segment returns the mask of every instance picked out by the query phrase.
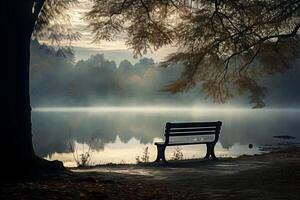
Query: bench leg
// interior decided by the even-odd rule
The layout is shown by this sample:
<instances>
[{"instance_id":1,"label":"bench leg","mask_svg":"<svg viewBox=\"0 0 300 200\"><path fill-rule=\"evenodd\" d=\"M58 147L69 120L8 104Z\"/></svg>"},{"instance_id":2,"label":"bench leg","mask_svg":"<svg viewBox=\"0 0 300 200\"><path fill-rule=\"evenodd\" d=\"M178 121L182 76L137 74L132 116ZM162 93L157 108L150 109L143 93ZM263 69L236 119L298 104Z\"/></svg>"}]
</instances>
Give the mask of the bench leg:
<instances>
[{"instance_id":1,"label":"bench leg","mask_svg":"<svg viewBox=\"0 0 300 200\"><path fill-rule=\"evenodd\" d=\"M160 160L163 160L161 161L166 162L165 155L165 150L166 146L164 145L158 145L160 144L156 145L157 147L157 157L155 161L156 162L160 162Z\"/></svg>"},{"instance_id":2,"label":"bench leg","mask_svg":"<svg viewBox=\"0 0 300 200\"><path fill-rule=\"evenodd\" d=\"M209 159L211 157L213 159L217 159L214 152L214 148L216 143L206 143L207 148L206 157L205 155L204 159Z\"/></svg>"}]
</instances>

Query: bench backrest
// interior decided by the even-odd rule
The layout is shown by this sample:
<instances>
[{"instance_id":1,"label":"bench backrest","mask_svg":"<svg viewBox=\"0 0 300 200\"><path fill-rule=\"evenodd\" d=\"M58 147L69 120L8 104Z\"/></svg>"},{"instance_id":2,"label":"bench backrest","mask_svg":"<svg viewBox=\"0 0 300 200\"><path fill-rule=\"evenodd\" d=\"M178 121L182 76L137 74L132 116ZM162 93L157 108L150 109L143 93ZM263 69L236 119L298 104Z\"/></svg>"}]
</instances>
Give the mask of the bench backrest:
<instances>
[{"instance_id":1,"label":"bench backrest","mask_svg":"<svg viewBox=\"0 0 300 200\"><path fill-rule=\"evenodd\" d=\"M189 137L191 136L196 138L191 141L188 141L178 142L183 145L186 144L199 144L208 143L206 142L201 140L197 140L197 136L207 136L214 135L214 140L209 142L217 142L219 138L220 131L222 124L221 120L216 122L198 122L178 123L174 123L168 122L166 123L165 132L165 144L167 145L171 145L170 139L177 137L177 138L180 137L184 136Z\"/></svg>"}]
</instances>

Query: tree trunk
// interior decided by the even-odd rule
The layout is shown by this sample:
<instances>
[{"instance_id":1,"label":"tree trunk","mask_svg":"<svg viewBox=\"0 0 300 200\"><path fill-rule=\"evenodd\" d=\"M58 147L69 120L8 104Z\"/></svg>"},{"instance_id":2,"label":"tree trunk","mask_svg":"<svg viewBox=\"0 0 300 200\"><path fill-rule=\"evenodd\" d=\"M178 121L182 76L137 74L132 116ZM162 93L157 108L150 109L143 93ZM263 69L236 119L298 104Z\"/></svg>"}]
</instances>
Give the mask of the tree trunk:
<instances>
[{"instance_id":1,"label":"tree trunk","mask_svg":"<svg viewBox=\"0 0 300 200\"><path fill-rule=\"evenodd\" d=\"M1 114L3 119L1 121L1 138L0 153L1 165L6 169L1 171L1 176L29 177L48 168L56 168L49 162L37 157L34 152L32 141L31 116L29 75L30 59L30 44L32 32L32 22L31 24L32 8L27 1L6 1L1 3L1 19L2 43L1 64L2 75L1 78Z\"/></svg>"}]
</instances>

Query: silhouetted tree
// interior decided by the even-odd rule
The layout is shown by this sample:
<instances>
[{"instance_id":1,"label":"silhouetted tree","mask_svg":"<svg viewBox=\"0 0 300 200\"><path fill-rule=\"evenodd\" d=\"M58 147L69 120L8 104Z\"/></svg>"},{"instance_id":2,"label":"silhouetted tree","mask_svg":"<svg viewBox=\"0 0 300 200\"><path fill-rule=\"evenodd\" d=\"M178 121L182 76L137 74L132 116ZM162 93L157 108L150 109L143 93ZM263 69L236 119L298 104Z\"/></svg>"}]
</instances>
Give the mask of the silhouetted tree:
<instances>
[{"instance_id":1,"label":"silhouetted tree","mask_svg":"<svg viewBox=\"0 0 300 200\"><path fill-rule=\"evenodd\" d=\"M41 171L53 169L62 168L62 164L55 162L49 162L40 158L35 155L32 144L31 119L31 113L29 87L30 44L32 38L47 38L59 46L63 39L73 40L78 38L78 34L72 32L66 28L66 9L77 1L71 0L26 0L18 1L4 0L0 2L2 47L6 50L1 52L1 68L2 72L1 83L1 120L1 166L6 168L1 171L1 176L30 176ZM69 48L62 48L60 49L65 51Z\"/></svg>"},{"instance_id":2,"label":"silhouetted tree","mask_svg":"<svg viewBox=\"0 0 300 200\"><path fill-rule=\"evenodd\" d=\"M129 71L132 70L133 65L127 60L124 60L120 62L119 66L119 70L122 75L123 73L127 75L128 75Z\"/></svg>"},{"instance_id":3,"label":"silhouetted tree","mask_svg":"<svg viewBox=\"0 0 300 200\"><path fill-rule=\"evenodd\" d=\"M96 40L110 39L120 32L125 31L128 36L127 43L136 55L144 54L149 50L155 50L165 45L176 44L178 51L168 56L162 64L165 68L175 63L181 63L185 65L185 69L180 79L167 86L167 90L173 93L186 90L200 83L204 91L217 102L223 102L237 94L250 93L249 100L256 107L264 107L263 99L266 90L260 83L260 76L286 71L299 56L300 0L197 0L193 1L179 0L167 0L163 1L147 0L94 0L93 9L86 15L93 29Z\"/></svg>"}]
</instances>

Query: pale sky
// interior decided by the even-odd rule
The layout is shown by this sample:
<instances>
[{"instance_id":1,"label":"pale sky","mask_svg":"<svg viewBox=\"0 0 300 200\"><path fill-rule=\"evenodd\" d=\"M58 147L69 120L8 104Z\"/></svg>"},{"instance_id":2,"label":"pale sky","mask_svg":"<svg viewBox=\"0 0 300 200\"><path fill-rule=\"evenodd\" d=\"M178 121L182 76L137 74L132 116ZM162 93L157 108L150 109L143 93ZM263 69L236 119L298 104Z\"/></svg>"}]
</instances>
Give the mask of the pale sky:
<instances>
[{"instance_id":1,"label":"pale sky","mask_svg":"<svg viewBox=\"0 0 300 200\"><path fill-rule=\"evenodd\" d=\"M92 3L88 0L79 0L80 3L74 7L70 11L72 29L80 33L82 38L78 41L72 43L72 46L74 46L76 60L87 59L90 55L100 53L104 53L106 58L114 60L118 63L124 59L131 61L133 63L137 62L137 59L134 59L130 49L125 45L125 38L120 36L113 41L102 41L99 43L92 43L93 39L93 36L90 29L87 26L87 22L83 20L84 13L88 11ZM175 51L175 47L165 47L155 52L146 54L145 57L151 57L157 62L161 61L164 57L170 53Z\"/></svg>"}]
</instances>

